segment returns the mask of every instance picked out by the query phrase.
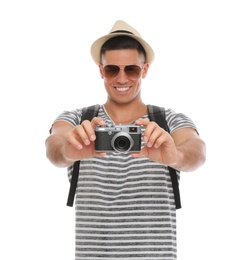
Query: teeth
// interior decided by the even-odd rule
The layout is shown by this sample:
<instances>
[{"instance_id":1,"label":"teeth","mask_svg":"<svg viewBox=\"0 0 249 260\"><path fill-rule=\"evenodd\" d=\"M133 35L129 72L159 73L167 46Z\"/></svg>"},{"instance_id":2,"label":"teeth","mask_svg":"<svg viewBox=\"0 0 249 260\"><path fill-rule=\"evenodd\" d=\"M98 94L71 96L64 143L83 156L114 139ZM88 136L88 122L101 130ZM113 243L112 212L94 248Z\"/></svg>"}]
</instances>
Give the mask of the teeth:
<instances>
[{"instance_id":1,"label":"teeth","mask_svg":"<svg viewBox=\"0 0 249 260\"><path fill-rule=\"evenodd\" d=\"M128 87L121 87L123 88L119 87L115 89L119 90L117 91L126 91L130 88Z\"/></svg>"}]
</instances>

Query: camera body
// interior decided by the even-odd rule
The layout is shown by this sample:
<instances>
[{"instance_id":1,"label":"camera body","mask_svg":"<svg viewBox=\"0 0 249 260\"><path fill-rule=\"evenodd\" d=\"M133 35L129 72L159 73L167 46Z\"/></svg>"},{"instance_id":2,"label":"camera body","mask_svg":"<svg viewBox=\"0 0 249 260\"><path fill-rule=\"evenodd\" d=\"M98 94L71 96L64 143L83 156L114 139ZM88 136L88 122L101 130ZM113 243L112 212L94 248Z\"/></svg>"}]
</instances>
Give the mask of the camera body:
<instances>
[{"instance_id":1,"label":"camera body","mask_svg":"<svg viewBox=\"0 0 249 260\"><path fill-rule=\"evenodd\" d=\"M122 153L123 152L129 152L127 151L135 152L139 152L141 149L141 128L140 126L132 125L115 125L113 126L97 126L95 130L96 137L95 144L95 150L98 152L103 152L114 151Z\"/></svg>"}]
</instances>

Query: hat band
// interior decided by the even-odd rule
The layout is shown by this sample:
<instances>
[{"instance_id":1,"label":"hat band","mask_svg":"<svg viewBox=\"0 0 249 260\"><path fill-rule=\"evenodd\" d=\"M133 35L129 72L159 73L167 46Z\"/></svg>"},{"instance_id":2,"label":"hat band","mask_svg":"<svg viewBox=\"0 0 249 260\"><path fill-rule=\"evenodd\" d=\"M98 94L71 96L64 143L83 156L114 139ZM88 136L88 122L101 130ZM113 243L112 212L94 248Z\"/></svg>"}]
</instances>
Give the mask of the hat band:
<instances>
[{"instance_id":1,"label":"hat band","mask_svg":"<svg viewBox=\"0 0 249 260\"><path fill-rule=\"evenodd\" d=\"M132 34L134 33L124 30L117 30L110 33L127 33Z\"/></svg>"}]
</instances>

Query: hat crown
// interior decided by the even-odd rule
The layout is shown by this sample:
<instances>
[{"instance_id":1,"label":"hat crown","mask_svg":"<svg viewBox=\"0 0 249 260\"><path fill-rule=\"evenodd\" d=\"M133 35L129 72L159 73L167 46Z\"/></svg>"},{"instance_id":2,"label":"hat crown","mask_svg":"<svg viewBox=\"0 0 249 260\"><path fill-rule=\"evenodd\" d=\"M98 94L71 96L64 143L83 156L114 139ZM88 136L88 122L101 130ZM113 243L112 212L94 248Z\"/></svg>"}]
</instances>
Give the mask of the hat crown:
<instances>
[{"instance_id":1,"label":"hat crown","mask_svg":"<svg viewBox=\"0 0 249 260\"><path fill-rule=\"evenodd\" d=\"M142 45L145 51L146 55L146 62L151 63L153 62L154 58L154 52L150 45L144 40L142 38L139 32L131 26L125 22L121 20L117 20L114 24L109 34L103 36L99 38L92 44L91 49L91 54L94 61L97 65L98 65L101 60L100 54L101 52L101 48L104 43L111 38L118 36L127 36L136 40Z\"/></svg>"},{"instance_id":2,"label":"hat crown","mask_svg":"<svg viewBox=\"0 0 249 260\"><path fill-rule=\"evenodd\" d=\"M140 33L131 26L125 22L121 20L117 20L113 26L110 32L110 34L115 33L129 33L134 35L135 36L141 37Z\"/></svg>"}]
</instances>

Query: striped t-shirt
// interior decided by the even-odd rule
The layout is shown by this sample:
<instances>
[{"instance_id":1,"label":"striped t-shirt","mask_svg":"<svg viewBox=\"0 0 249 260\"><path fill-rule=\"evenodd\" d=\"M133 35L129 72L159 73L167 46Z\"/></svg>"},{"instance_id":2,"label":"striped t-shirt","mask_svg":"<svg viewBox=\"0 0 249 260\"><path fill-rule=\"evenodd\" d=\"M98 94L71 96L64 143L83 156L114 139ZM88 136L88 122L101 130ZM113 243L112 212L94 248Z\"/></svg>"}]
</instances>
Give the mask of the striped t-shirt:
<instances>
[{"instance_id":1,"label":"striped t-shirt","mask_svg":"<svg viewBox=\"0 0 249 260\"><path fill-rule=\"evenodd\" d=\"M75 205L76 217L76 227L75 231L76 235L75 260L95 260L99 259L112 260L116 259L121 260L174 260L177 258L176 237L176 212L173 191L168 166L154 162L146 158L134 158L128 153L118 153L114 151L109 153L104 157L95 157L81 161ZM166 119L171 133L177 129L185 127L191 127L196 128L192 120L183 114L176 113L171 109L166 109ZM59 115L56 121L66 121L75 126L80 123L82 109L77 109L73 111L66 111ZM105 110L101 105L98 114L107 124L114 124ZM71 179L72 169L72 165L68 169L69 180ZM149 116L144 115L143 119Z\"/></svg>"}]
</instances>

